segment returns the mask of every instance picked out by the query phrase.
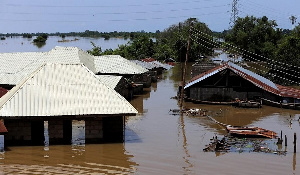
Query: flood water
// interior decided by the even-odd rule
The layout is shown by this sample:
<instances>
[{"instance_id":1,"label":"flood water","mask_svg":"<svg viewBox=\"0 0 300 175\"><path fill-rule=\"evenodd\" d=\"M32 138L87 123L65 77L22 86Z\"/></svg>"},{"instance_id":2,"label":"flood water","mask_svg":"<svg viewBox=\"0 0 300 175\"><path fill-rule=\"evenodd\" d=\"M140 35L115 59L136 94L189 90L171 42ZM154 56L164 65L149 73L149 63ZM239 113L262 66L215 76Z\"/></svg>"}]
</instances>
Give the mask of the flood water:
<instances>
[{"instance_id":1,"label":"flood water","mask_svg":"<svg viewBox=\"0 0 300 175\"><path fill-rule=\"evenodd\" d=\"M160 80L149 88L145 90L144 94L135 97L130 103L139 111L138 116L126 117L125 143L113 144L85 144L75 140L73 145L44 146L10 147L0 154L0 174L202 174L226 174L230 175L251 174L300 174L300 146L297 147L297 153L293 154L293 136L295 132L299 135L300 124L297 120L300 116L300 111L283 109L264 106L260 109L242 109L229 106L195 104L191 103L184 103L184 107L206 109L209 115L226 124L248 126L257 126L277 132L283 131L283 135L287 135L288 141L287 147L276 145L276 139L268 141L278 149L287 151L286 155L278 155L273 153L237 152L218 153L212 152L204 152L205 145L209 144L211 138L215 136L221 137L226 133L224 129L207 118L202 116L173 115L169 114L170 109L179 109L177 100L172 98L176 95L178 84L180 80L180 66L177 66L162 75ZM80 139L82 132L81 123L77 122L73 127L73 133ZM290 117L293 122L290 124ZM297 145L300 143L298 138Z\"/></svg>"},{"instance_id":2,"label":"flood water","mask_svg":"<svg viewBox=\"0 0 300 175\"><path fill-rule=\"evenodd\" d=\"M61 39L63 38L56 36L49 36L46 42L46 44L42 45L37 45L33 43L33 39L37 38L36 37L30 38L24 38L21 36L18 36L14 37L9 37L5 39L7 40L0 40L0 53L15 52L42 52L49 51L52 49L56 46L73 47L78 47L85 51L88 50L92 49L93 46L92 46L91 42L95 43L96 46L101 46L102 50L103 51L107 49L116 49L119 45L123 44L127 44L130 40L129 39L117 38L111 38L108 40L104 40L104 38L79 37L65 37L65 42L59 42L63 40Z\"/></svg>"}]
</instances>

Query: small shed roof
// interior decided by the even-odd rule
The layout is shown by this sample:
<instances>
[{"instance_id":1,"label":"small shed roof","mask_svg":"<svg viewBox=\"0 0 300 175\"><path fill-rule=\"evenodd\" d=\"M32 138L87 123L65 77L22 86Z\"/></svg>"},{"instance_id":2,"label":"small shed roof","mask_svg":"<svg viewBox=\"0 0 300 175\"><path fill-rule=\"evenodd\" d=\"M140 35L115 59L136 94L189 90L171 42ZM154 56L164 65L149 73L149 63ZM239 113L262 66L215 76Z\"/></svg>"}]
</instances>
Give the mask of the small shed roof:
<instances>
[{"instance_id":1,"label":"small shed roof","mask_svg":"<svg viewBox=\"0 0 300 175\"><path fill-rule=\"evenodd\" d=\"M91 114L108 115L135 115L137 111L128 101L114 90L104 84L88 69L82 64L44 64L30 75L21 81L18 85L13 88L0 99L0 116L4 117L27 116L52 116L75 115L87 115Z\"/></svg>"},{"instance_id":2,"label":"small shed roof","mask_svg":"<svg viewBox=\"0 0 300 175\"><path fill-rule=\"evenodd\" d=\"M118 74L122 75L127 74L141 74L147 72L148 70L139 65L136 64L124 58L119 55L105 55L101 56L97 56L95 57L95 61L96 73L109 74Z\"/></svg>"},{"instance_id":3,"label":"small shed roof","mask_svg":"<svg viewBox=\"0 0 300 175\"><path fill-rule=\"evenodd\" d=\"M255 85L269 92L274 93L279 95L280 94L279 89L276 84L269 80L259 75L254 73L239 66L230 62L228 62L226 63L221 65L210 70L192 78L190 82L188 82L184 88L188 88L197 83L221 71L225 69L229 69L236 73L236 74L249 81Z\"/></svg>"}]
</instances>

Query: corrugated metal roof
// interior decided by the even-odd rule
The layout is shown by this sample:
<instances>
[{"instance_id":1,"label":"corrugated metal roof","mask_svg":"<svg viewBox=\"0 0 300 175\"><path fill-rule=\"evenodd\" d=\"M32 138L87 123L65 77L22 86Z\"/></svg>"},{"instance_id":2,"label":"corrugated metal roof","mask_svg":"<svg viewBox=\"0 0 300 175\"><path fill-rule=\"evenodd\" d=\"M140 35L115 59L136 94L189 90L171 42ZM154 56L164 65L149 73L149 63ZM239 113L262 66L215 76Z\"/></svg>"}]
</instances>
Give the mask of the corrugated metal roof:
<instances>
[{"instance_id":1,"label":"corrugated metal roof","mask_svg":"<svg viewBox=\"0 0 300 175\"><path fill-rule=\"evenodd\" d=\"M8 90L4 88L0 87L0 98L8 92Z\"/></svg>"},{"instance_id":2,"label":"corrugated metal roof","mask_svg":"<svg viewBox=\"0 0 300 175\"><path fill-rule=\"evenodd\" d=\"M190 82L186 84L185 89L209 77L225 69L229 69L236 73L238 75L247 80L251 82L255 85L267 91L272 93L279 94L279 90L277 86L274 83L267 79L250 71L243 68L230 62L229 62L222 65L208 71L193 78Z\"/></svg>"},{"instance_id":3,"label":"corrugated metal roof","mask_svg":"<svg viewBox=\"0 0 300 175\"><path fill-rule=\"evenodd\" d=\"M8 132L7 129L4 124L2 120L0 120L0 134L4 134Z\"/></svg>"},{"instance_id":4,"label":"corrugated metal roof","mask_svg":"<svg viewBox=\"0 0 300 175\"><path fill-rule=\"evenodd\" d=\"M151 70L157 67L155 66L157 65L151 64L151 63L138 60L132 60L130 61L145 68L149 70Z\"/></svg>"},{"instance_id":5,"label":"corrugated metal roof","mask_svg":"<svg viewBox=\"0 0 300 175\"><path fill-rule=\"evenodd\" d=\"M19 83L23 79L39 67L45 63L59 63L74 64L78 64L82 63L92 71L95 72L94 57L90 55L82 50L76 47L57 47L48 52L30 52L8 53L0 53L0 61L1 65L0 70L0 84L8 84L15 85Z\"/></svg>"},{"instance_id":6,"label":"corrugated metal roof","mask_svg":"<svg viewBox=\"0 0 300 175\"><path fill-rule=\"evenodd\" d=\"M111 74L141 74L147 72L148 70L124 58L119 55L106 55L102 56L96 56L95 59L96 73Z\"/></svg>"},{"instance_id":7,"label":"corrugated metal roof","mask_svg":"<svg viewBox=\"0 0 300 175\"><path fill-rule=\"evenodd\" d=\"M44 64L29 76L21 81L18 85L13 88L0 99L0 116L8 117L13 116L51 116L74 115L98 114L105 115L114 114L123 115L135 115L137 111L125 98L112 89L100 82L98 78L89 70L85 66L81 64L72 65L68 64Z\"/></svg>"},{"instance_id":8,"label":"corrugated metal roof","mask_svg":"<svg viewBox=\"0 0 300 175\"><path fill-rule=\"evenodd\" d=\"M140 59L145 62L149 62L156 61L156 59L152 58L147 58L143 59Z\"/></svg>"},{"instance_id":9,"label":"corrugated metal roof","mask_svg":"<svg viewBox=\"0 0 300 175\"><path fill-rule=\"evenodd\" d=\"M208 71L194 77L185 85L184 89L188 88L193 85L196 84L201 81L221 71L227 68L228 67L226 67L222 65L217 67L216 67Z\"/></svg>"},{"instance_id":10,"label":"corrugated metal roof","mask_svg":"<svg viewBox=\"0 0 300 175\"><path fill-rule=\"evenodd\" d=\"M300 99L300 90L298 89L293 88L289 87L281 86L282 85L277 85L278 89L279 87L280 95L283 97L290 97Z\"/></svg>"},{"instance_id":11,"label":"corrugated metal roof","mask_svg":"<svg viewBox=\"0 0 300 175\"><path fill-rule=\"evenodd\" d=\"M119 82L122 78L122 76L106 75L96 75L96 77L100 79L100 81L109 87L113 89L117 86Z\"/></svg>"},{"instance_id":12,"label":"corrugated metal roof","mask_svg":"<svg viewBox=\"0 0 300 175\"><path fill-rule=\"evenodd\" d=\"M151 61L153 62L148 62L152 64L153 64L158 67L161 67L167 70L172 69L170 68L175 67L173 66L168 64L164 64L158 61Z\"/></svg>"}]
</instances>

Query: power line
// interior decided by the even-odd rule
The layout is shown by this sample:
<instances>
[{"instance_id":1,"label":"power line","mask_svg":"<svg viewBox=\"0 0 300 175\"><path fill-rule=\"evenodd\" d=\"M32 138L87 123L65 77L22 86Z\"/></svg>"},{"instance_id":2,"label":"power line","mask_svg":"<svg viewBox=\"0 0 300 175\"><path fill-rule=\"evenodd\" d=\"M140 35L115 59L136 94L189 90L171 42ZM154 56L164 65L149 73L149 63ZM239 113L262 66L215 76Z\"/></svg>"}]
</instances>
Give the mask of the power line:
<instances>
[{"instance_id":1,"label":"power line","mask_svg":"<svg viewBox=\"0 0 300 175\"><path fill-rule=\"evenodd\" d=\"M208 41L205 40L194 35L191 35L197 39L193 39L197 44L204 45L197 40L201 40L202 43L203 42L212 45L216 47L221 47L222 45L214 41L213 40L213 36L193 28L195 30L194 33L195 33L202 36L205 35L207 37ZM288 81L292 83L299 84L300 84L300 82L291 80L285 77L273 74L264 70L255 68L256 67L249 66L252 68L259 71L274 76L272 77L277 77L283 79L284 81ZM243 55L242 53L244 59L248 60L248 61L258 65L258 66L263 67L268 70L270 70L270 67L266 67L261 64L259 63L261 62L255 62L252 60L261 61L251 56L246 54L243 51ZM296 72L297 74L298 75L294 75L287 72L285 72L279 69L273 69L271 65L271 70L274 70L281 73L297 79L300 79L300 77L298 76L300 72ZM232 45L227 43L230 47L231 45L231 49L239 53L241 49L242 50L246 51L245 50ZM270 63L267 62L267 64L272 65L279 67L281 67L280 66ZM247 51L250 53L252 53L253 52ZM252 54L256 55L258 54L254 54L254 53ZM271 61L275 61L277 60L273 60ZM207 45L206 48L208 48ZM252 59L249 59L250 57ZM210 47L209 49L211 49ZM247 58L248 56L249 58ZM270 58L269 60L271 60ZM299 68L298 66L297 68Z\"/></svg>"},{"instance_id":2,"label":"power line","mask_svg":"<svg viewBox=\"0 0 300 175\"><path fill-rule=\"evenodd\" d=\"M39 7L48 8L106 8L125 7L134 7L153 6L158 6L173 5L182 4L199 3L203 1L199 0L193 0L191 1L180 1L176 2L172 1L172 2L161 3L157 3L139 4L132 4L108 5L61 5L63 4L57 5L47 5L29 4L13 4L15 3L3 4L7 6L18 7L36 7L41 8Z\"/></svg>"}]
</instances>

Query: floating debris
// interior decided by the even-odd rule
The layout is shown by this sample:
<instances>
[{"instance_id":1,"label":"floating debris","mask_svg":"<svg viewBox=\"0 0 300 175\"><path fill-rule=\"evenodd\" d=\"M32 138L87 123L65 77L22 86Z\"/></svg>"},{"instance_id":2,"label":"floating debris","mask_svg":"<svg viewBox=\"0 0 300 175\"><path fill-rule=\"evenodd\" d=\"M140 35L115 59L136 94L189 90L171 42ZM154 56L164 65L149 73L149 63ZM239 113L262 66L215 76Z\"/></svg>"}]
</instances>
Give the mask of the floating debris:
<instances>
[{"instance_id":1,"label":"floating debris","mask_svg":"<svg viewBox=\"0 0 300 175\"><path fill-rule=\"evenodd\" d=\"M234 126L228 125L220 122L216 120L210 116L206 116L210 119L216 123L224 127L225 127L228 132L229 135L237 137L241 137L244 138L244 137L248 138L252 137L250 138L277 138L277 133L273 131L262 128L256 127L250 127Z\"/></svg>"},{"instance_id":2,"label":"floating debris","mask_svg":"<svg viewBox=\"0 0 300 175\"><path fill-rule=\"evenodd\" d=\"M185 113L183 114L195 116L197 115L206 116L207 112L207 110L197 108L193 108L191 109L182 109L184 110L176 109L170 109L169 112L171 115L179 115L181 113Z\"/></svg>"},{"instance_id":3,"label":"floating debris","mask_svg":"<svg viewBox=\"0 0 300 175\"><path fill-rule=\"evenodd\" d=\"M236 126L226 125L226 129L231 136L241 137L245 138L243 137L250 138L248 137L259 138L277 138L277 134L273 131L257 127L244 127Z\"/></svg>"},{"instance_id":4,"label":"floating debris","mask_svg":"<svg viewBox=\"0 0 300 175\"><path fill-rule=\"evenodd\" d=\"M217 137L213 137L211 140L210 144L206 146L203 150L203 151L208 152L236 152L240 153L245 152L255 152L270 153L280 155L286 155L286 151L276 149L275 146L276 146L273 142L273 140L259 139L249 139L243 138L241 139L233 137L224 136L220 141Z\"/></svg>"}]
</instances>

